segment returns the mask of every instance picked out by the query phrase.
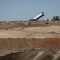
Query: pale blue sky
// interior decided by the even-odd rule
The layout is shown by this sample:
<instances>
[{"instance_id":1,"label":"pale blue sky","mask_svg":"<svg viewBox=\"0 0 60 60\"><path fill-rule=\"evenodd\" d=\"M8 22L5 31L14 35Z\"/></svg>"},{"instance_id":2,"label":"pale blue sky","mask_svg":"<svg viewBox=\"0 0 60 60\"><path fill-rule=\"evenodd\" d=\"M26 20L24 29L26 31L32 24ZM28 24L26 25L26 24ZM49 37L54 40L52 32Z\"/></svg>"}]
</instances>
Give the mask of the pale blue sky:
<instances>
[{"instance_id":1,"label":"pale blue sky","mask_svg":"<svg viewBox=\"0 0 60 60\"><path fill-rule=\"evenodd\" d=\"M60 0L0 0L0 21L4 20L8 21L9 20L15 20L20 19L18 20L22 19L20 20L26 20L27 18L27 20L32 18L33 17L41 11L42 13L43 11L45 15L44 18L46 19L50 19L54 16L58 16L56 15L60 16Z\"/></svg>"}]
</instances>

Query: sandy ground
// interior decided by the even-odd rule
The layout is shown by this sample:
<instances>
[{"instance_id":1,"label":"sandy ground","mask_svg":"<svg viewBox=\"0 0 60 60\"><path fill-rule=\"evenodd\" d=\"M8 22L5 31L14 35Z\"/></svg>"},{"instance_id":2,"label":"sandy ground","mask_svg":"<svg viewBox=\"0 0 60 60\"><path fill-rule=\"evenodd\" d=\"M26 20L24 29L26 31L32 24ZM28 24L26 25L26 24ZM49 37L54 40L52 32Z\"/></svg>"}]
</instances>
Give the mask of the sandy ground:
<instances>
[{"instance_id":1,"label":"sandy ground","mask_svg":"<svg viewBox=\"0 0 60 60\"><path fill-rule=\"evenodd\" d=\"M60 60L60 26L46 26L44 27L22 27L7 29L0 29L0 60Z\"/></svg>"},{"instance_id":2,"label":"sandy ground","mask_svg":"<svg viewBox=\"0 0 60 60\"><path fill-rule=\"evenodd\" d=\"M47 26L45 27L21 27L9 29L8 30L4 29L0 29L0 38L49 38L56 37L60 38L60 26Z\"/></svg>"}]
</instances>

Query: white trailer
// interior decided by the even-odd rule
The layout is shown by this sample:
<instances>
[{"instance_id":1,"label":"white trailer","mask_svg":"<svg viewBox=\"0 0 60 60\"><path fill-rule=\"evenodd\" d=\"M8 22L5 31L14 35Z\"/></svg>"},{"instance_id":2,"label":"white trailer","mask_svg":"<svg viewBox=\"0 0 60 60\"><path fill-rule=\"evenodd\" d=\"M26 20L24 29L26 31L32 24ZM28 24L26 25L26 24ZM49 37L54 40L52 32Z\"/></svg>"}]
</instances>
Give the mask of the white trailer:
<instances>
[{"instance_id":1,"label":"white trailer","mask_svg":"<svg viewBox=\"0 0 60 60\"><path fill-rule=\"evenodd\" d=\"M29 20L31 21L35 21L44 16L44 13L42 12L40 13L31 19Z\"/></svg>"}]
</instances>

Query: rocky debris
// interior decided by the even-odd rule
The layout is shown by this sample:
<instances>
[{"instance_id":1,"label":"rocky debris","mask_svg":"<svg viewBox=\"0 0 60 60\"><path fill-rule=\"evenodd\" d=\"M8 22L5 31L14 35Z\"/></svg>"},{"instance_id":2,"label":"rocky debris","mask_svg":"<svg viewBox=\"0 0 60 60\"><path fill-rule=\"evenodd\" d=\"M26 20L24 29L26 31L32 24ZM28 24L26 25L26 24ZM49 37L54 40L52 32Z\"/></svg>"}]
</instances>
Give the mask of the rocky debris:
<instances>
[{"instance_id":1,"label":"rocky debris","mask_svg":"<svg viewBox=\"0 0 60 60\"><path fill-rule=\"evenodd\" d=\"M0 56L0 60L55 60L60 60L60 55L58 55L57 54L58 54L57 51L52 50L48 49L42 49L44 50L40 49L41 50L33 48L32 48L30 49L24 49L24 51L23 52L19 52L8 54L4 56ZM56 55L59 57L56 59L54 57L55 55L56 57ZM59 51L58 50L58 52L59 52Z\"/></svg>"},{"instance_id":2,"label":"rocky debris","mask_svg":"<svg viewBox=\"0 0 60 60\"><path fill-rule=\"evenodd\" d=\"M60 50L54 55L54 59L52 60L60 60Z\"/></svg>"},{"instance_id":3,"label":"rocky debris","mask_svg":"<svg viewBox=\"0 0 60 60\"><path fill-rule=\"evenodd\" d=\"M18 57L19 59L19 54L21 53L10 53L12 54L8 54L4 56L0 56L0 60L17 60Z\"/></svg>"}]
</instances>

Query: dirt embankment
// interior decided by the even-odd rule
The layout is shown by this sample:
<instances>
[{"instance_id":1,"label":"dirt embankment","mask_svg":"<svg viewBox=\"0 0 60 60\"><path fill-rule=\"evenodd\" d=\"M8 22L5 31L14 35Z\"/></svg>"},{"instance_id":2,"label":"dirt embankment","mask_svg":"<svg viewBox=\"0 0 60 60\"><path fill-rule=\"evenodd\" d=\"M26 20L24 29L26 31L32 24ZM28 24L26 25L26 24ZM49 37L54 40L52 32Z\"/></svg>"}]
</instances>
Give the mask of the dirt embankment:
<instances>
[{"instance_id":1,"label":"dirt embankment","mask_svg":"<svg viewBox=\"0 0 60 60\"><path fill-rule=\"evenodd\" d=\"M0 60L53 60L51 59L55 60L59 60L60 58L60 52L59 54L60 50L60 38L0 38Z\"/></svg>"},{"instance_id":2,"label":"dirt embankment","mask_svg":"<svg viewBox=\"0 0 60 60\"><path fill-rule=\"evenodd\" d=\"M14 52L18 52L28 48L43 48L56 49L60 49L60 38L5 38L7 39L0 38L0 54L1 56L7 54Z\"/></svg>"}]
</instances>

